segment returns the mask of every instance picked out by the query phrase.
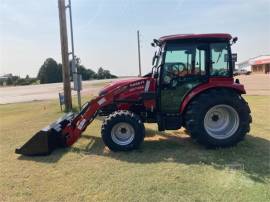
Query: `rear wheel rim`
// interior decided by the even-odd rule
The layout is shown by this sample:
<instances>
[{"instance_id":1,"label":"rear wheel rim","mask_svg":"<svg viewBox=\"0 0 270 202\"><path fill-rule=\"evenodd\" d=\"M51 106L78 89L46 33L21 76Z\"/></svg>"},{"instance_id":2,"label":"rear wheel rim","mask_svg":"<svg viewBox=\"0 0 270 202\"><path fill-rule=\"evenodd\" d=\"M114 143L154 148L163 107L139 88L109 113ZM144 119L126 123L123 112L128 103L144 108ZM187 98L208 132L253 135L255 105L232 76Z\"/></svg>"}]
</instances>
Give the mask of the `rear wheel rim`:
<instances>
[{"instance_id":1,"label":"rear wheel rim","mask_svg":"<svg viewBox=\"0 0 270 202\"><path fill-rule=\"evenodd\" d=\"M135 136L135 131L133 127L128 123L124 122L120 122L113 126L112 130L111 131L111 135L113 142L119 145L124 146L129 144L134 140Z\"/></svg>"},{"instance_id":2,"label":"rear wheel rim","mask_svg":"<svg viewBox=\"0 0 270 202\"><path fill-rule=\"evenodd\" d=\"M206 114L204 118L204 127L207 133L212 137L216 139L226 139L234 135L234 134L237 130L239 127L239 116L236 110L232 107L228 105L222 104L221 105L217 105L209 109Z\"/></svg>"}]
</instances>

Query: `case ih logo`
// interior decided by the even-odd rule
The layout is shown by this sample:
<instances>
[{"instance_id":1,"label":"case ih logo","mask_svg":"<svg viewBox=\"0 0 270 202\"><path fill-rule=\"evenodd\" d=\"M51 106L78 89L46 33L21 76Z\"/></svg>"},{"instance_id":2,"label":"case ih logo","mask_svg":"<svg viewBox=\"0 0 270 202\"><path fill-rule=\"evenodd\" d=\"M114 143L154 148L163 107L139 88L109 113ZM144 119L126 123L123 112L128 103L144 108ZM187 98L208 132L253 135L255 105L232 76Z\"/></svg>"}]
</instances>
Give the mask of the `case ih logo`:
<instances>
[{"instance_id":1,"label":"case ih logo","mask_svg":"<svg viewBox=\"0 0 270 202\"><path fill-rule=\"evenodd\" d=\"M129 92L132 92L138 90L144 89L144 85L145 81L139 81L137 82L131 83L129 86L130 90L129 88Z\"/></svg>"},{"instance_id":2,"label":"case ih logo","mask_svg":"<svg viewBox=\"0 0 270 202\"><path fill-rule=\"evenodd\" d=\"M136 87L140 85L144 85L145 81L137 81L139 82L131 83L130 85L131 89L133 87Z\"/></svg>"}]
</instances>

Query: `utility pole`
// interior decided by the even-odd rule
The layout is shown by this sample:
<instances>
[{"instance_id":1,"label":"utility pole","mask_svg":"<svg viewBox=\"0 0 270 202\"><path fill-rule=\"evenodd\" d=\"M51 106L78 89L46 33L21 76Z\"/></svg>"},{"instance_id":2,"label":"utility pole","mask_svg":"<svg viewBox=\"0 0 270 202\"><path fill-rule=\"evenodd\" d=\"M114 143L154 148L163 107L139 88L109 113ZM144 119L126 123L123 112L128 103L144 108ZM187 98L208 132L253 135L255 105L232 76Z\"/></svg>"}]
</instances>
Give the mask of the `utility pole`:
<instances>
[{"instance_id":1,"label":"utility pole","mask_svg":"<svg viewBox=\"0 0 270 202\"><path fill-rule=\"evenodd\" d=\"M139 76L141 76L141 60L140 47L141 49L140 44L140 33L138 29L137 31L137 35L138 49L138 53L139 67Z\"/></svg>"},{"instance_id":2,"label":"utility pole","mask_svg":"<svg viewBox=\"0 0 270 202\"><path fill-rule=\"evenodd\" d=\"M62 72L63 78L64 96L65 110L67 111L71 111L72 107L71 91L70 80L69 60L68 47L67 28L66 19L66 15L65 8L66 10L65 4L65 0L58 0L59 13L60 31L61 46L62 60Z\"/></svg>"},{"instance_id":3,"label":"utility pole","mask_svg":"<svg viewBox=\"0 0 270 202\"><path fill-rule=\"evenodd\" d=\"M69 3L67 7L68 8L69 8L70 27L71 42L71 46L72 52L71 51L72 57L72 69L73 77L74 87L77 92L77 96L79 109L81 109L81 96L80 92L81 88L81 76L78 72L77 68L75 64L75 60L74 45L73 29L72 14L71 4L71 0L68 0Z\"/></svg>"}]
</instances>

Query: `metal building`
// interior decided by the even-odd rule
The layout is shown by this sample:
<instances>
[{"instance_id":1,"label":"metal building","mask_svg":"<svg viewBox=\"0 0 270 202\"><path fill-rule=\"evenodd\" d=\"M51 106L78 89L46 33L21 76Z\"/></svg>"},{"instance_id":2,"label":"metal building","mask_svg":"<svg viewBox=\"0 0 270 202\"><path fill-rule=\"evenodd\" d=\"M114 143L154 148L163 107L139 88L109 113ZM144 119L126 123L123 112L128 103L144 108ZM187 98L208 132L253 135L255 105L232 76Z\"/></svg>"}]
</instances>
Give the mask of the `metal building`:
<instances>
[{"instance_id":1,"label":"metal building","mask_svg":"<svg viewBox=\"0 0 270 202\"><path fill-rule=\"evenodd\" d=\"M236 64L238 65L238 69L240 70L245 69L243 70L251 71L253 73L262 73L266 74L270 73L270 55L262 55L260 56L256 56L258 57L251 58L243 62Z\"/></svg>"}]
</instances>

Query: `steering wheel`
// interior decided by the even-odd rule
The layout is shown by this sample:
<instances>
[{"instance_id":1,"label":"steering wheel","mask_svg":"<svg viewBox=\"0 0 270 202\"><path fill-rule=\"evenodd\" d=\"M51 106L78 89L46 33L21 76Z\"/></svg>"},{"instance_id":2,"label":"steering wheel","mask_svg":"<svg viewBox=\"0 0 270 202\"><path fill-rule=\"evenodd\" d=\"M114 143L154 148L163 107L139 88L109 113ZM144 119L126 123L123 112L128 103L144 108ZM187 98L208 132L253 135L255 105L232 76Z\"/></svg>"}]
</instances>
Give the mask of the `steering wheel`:
<instances>
[{"instance_id":1,"label":"steering wheel","mask_svg":"<svg viewBox=\"0 0 270 202\"><path fill-rule=\"evenodd\" d=\"M181 73L181 72L185 71L186 67L187 66L183 63L172 63L174 64L170 65L166 71L167 74L172 76L174 77L178 77Z\"/></svg>"},{"instance_id":2,"label":"steering wheel","mask_svg":"<svg viewBox=\"0 0 270 202\"><path fill-rule=\"evenodd\" d=\"M166 71L166 76L164 78L164 82L168 84L172 87L176 87L178 82L177 81L182 72L184 72L186 68L186 65L183 63L173 63Z\"/></svg>"}]
</instances>

